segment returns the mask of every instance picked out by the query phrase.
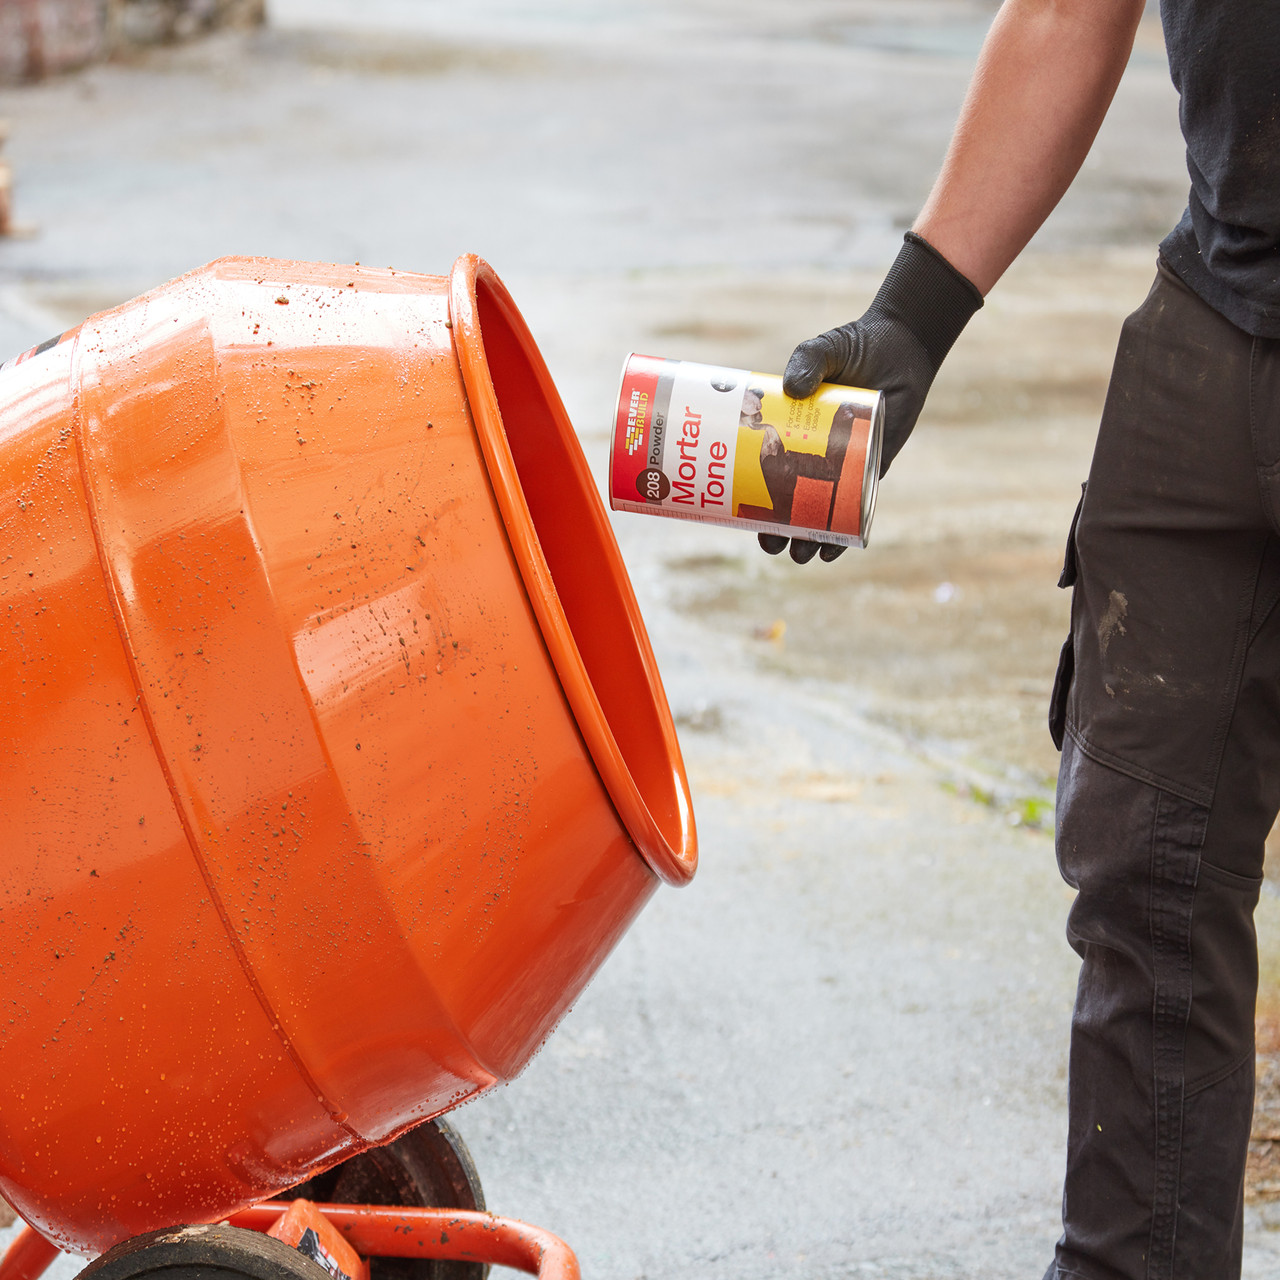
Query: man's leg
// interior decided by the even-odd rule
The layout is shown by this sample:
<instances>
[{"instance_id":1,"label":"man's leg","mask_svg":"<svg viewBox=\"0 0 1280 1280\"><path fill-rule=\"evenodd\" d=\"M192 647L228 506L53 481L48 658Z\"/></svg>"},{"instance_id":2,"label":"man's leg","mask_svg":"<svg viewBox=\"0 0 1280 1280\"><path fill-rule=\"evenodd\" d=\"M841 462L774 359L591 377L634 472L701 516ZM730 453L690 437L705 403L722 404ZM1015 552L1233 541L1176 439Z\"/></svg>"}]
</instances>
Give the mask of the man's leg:
<instances>
[{"instance_id":1,"label":"man's leg","mask_svg":"<svg viewBox=\"0 0 1280 1280\"><path fill-rule=\"evenodd\" d=\"M1070 559L1079 567L1073 606L1074 675L1067 700L1067 733L1059 782L1058 853L1063 876L1078 890L1068 934L1083 961L1072 1030L1069 1133L1063 1236L1050 1275L1098 1280L1228 1280L1239 1272L1243 1173L1253 1096L1253 1020L1258 968L1252 918L1261 878L1263 841L1280 804L1280 543L1266 490L1266 447L1257 447L1259 370L1276 354L1230 325L1163 270L1146 303L1126 324Z\"/></svg>"}]
</instances>

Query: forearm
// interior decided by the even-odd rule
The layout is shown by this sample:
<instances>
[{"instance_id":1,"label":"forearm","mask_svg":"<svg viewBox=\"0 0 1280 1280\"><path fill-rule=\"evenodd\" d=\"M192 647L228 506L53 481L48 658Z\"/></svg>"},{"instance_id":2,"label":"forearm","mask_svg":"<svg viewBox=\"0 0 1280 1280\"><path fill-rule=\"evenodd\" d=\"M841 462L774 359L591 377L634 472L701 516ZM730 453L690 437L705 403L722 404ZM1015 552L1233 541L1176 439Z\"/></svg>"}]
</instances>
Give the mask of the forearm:
<instances>
[{"instance_id":1,"label":"forearm","mask_svg":"<svg viewBox=\"0 0 1280 1280\"><path fill-rule=\"evenodd\" d=\"M810 396L824 380L883 391L885 414L881 475L912 432L942 361L990 289L1061 198L1087 154L1126 66L1144 0L1004 0L985 45L940 175L922 213L864 316L798 344L788 362L783 384L788 396ZM791 539L791 556L802 564L817 551L817 543ZM761 546L775 555L788 539L761 535Z\"/></svg>"},{"instance_id":2,"label":"forearm","mask_svg":"<svg viewBox=\"0 0 1280 1280\"><path fill-rule=\"evenodd\" d=\"M1143 7L1142 0L1005 0L985 43L940 175L914 228L983 293L989 291L1062 197L1085 159L1125 69Z\"/></svg>"}]
</instances>

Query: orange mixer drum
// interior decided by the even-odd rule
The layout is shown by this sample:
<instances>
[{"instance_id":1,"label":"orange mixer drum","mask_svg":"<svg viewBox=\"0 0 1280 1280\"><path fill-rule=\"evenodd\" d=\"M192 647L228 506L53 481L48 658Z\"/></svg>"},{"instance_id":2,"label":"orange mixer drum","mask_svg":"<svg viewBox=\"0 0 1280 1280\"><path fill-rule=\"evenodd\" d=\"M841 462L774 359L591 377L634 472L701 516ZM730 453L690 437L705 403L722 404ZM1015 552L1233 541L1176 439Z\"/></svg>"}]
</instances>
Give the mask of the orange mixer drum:
<instances>
[{"instance_id":1,"label":"orange mixer drum","mask_svg":"<svg viewBox=\"0 0 1280 1280\"><path fill-rule=\"evenodd\" d=\"M690 878L697 858L687 782L650 647L597 491L542 359L509 295L487 265L469 256L447 278L252 259L221 260L85 324L53 346L0 372L0 886L0 1192L58 1245L88 1253L157 1226L220 1218L517 1074L657 886Z\"/></svg>"}]
</instances>

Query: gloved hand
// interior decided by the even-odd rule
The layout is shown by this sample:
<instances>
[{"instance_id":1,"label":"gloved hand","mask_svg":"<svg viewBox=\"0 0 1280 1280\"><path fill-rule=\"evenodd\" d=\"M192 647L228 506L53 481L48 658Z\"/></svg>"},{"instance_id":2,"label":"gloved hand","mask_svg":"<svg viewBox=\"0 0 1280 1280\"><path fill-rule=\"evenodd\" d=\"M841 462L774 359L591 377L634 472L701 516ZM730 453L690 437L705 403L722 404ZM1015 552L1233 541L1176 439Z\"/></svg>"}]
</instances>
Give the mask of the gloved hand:
<instances>
[{"instance_id":1,"label":"gloved hand","mask_svg":"<svg viewBox=\"0 0 1280 1280\"><path fill-rule=\"evenodd\" d=\"M790 357L784 375L784 392L795 398L808 397L823 381L881 390L885 397L885 422L880 474L884 474L911 434L938 369L972 315L984 305L980 291L920 236L908 231L903 246L869 309L861 318L800 343ZM838 557L845 547L791 538L791 558L803 564L819 552L825 562ZM779 554L789 543L784 535L758 534L759 545L769 554Z\"/></svg>"}]
</instances>

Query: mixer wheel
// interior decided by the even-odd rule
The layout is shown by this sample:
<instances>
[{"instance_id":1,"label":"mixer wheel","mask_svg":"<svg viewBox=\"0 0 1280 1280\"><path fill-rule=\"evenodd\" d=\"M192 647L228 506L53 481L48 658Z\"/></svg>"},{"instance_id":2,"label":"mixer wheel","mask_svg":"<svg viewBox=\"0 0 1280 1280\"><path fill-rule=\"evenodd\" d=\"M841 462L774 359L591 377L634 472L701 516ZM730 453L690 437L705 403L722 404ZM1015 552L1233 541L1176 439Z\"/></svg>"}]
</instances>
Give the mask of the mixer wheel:
<instances>
[{"instance_id":1,"label":"mixer wheel","mask_svg":"<svg viewBox=\"0 0 1280 1280\"><path fill-rule=\"evenodd\" d=\"M422 1124L388 1144L368 1149L275 1198L285 1200L303 1198L319 1203L415 1206L484 1211L485 1203L478 1173L463 1139L448 1121L438 1118ZM371 1258L371 1280L485 1280L489 1269L484 1263L390 1258Z\"/></svg>"},{"instance_id":2,"label":"mixer wheel","mask_svg":"<svg viewBox=\"0 0 1280 1280\"><path fill-rule=\"evenodd\" d=\"M128 1239L102 1255L80 1273L88 1280L332 1280L327 1271L312 1259L279 1240L258 1232L224 1225L197 1225L162 1229Z\"/></svg>"}]
</instances>

